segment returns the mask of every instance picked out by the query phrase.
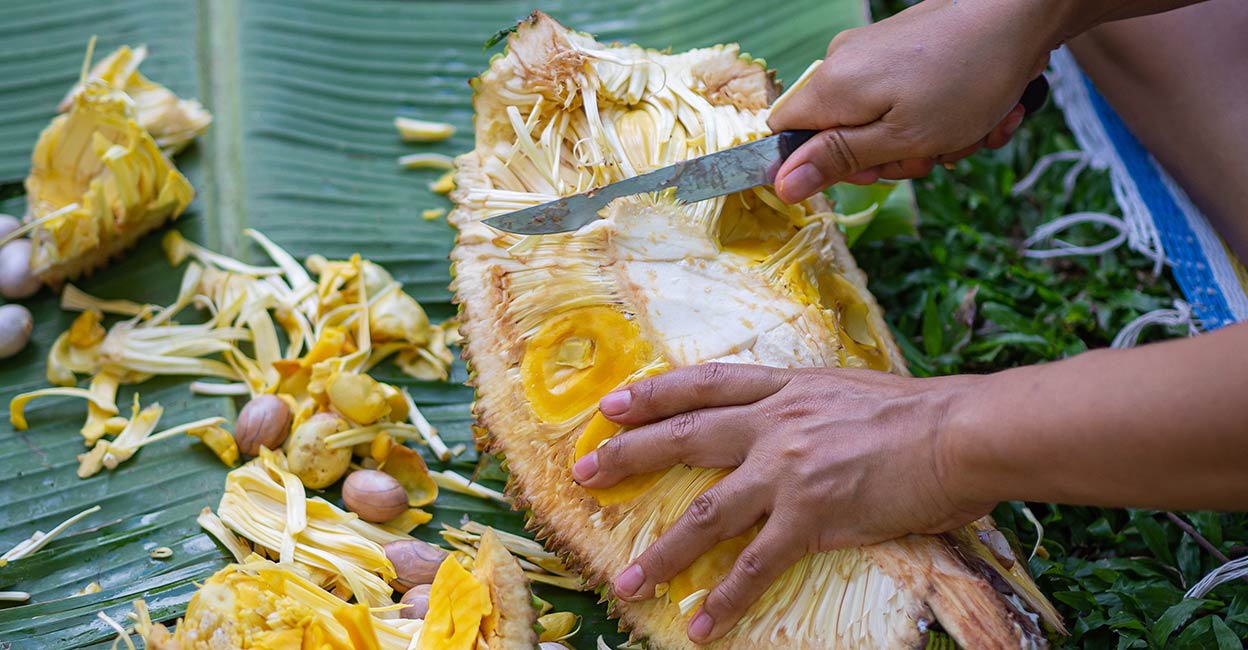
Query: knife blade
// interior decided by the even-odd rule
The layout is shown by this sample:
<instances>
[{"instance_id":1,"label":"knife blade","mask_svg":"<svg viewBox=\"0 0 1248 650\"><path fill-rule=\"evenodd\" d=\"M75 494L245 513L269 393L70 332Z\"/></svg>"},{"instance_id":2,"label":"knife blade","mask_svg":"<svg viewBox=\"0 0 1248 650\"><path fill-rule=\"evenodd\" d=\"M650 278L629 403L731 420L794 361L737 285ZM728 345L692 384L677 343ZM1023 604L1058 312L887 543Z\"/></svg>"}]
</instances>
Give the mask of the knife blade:
<instances>
[{"instance_id":1,"label":"knife blade","mask_svg":"<svg viewBox=\"0 0 1248 650\"><path fill-rule=\"evenodd\" d=\"M537 235L573 231L598 218L598 212L612 201L625 196L662 191L674 187L676 199L689 203L696 202L770 183L784 160L804 143L820 131L793 129L719 152L684 161L637 176L554 201L485 219L484 223L499 230L524 235Z\"/></svg>"}]
</instances>

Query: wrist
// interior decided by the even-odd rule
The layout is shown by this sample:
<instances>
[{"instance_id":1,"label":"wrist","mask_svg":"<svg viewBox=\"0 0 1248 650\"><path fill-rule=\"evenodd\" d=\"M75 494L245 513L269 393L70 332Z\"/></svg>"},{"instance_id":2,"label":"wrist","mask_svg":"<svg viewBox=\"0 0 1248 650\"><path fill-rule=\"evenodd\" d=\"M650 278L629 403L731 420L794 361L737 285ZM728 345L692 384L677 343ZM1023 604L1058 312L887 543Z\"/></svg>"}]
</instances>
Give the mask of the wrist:
<instances>
[{"instance_id":1,"label":"wrist","mask_svg":"<svg viewBox=\"0 0 1248 650\"><path fill-rule=\"evenodd\" d=\"M1124 0L1097 1L1081 0L1029 0L1046 18L1045 23L1046 27L1045 34L1049 41L1049 49L1055 49L1067 41L1113 18L1115 13L1121 10Z\"/></svg>"},{"instance_id":2,"label":"wrist","mask_svg":"<svg viewBox=\"0 0 1248 650\"><path fill-rule=\"evenodd\" d=\"M969 511L988 507L1008 497L993 492L994 479L986 476L986 464L982 462L976 450L980 443L980 432L985 430L983 406L986 385L991 379L991 375L962 375L938 378L943 384L941 391L941 412L937 420L935 436L935 463L937 478L949 501L960 509Z\"/></svg>"}]
</instances>

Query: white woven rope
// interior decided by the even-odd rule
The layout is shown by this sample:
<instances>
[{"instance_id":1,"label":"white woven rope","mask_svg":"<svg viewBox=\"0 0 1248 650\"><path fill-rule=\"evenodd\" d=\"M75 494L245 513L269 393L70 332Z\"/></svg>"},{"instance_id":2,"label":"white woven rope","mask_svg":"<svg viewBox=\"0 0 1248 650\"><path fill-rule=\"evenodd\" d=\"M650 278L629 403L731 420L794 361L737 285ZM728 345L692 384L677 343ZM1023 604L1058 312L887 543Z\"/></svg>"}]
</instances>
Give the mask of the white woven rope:
<instances>
[{"instance_id":1,"label":"white woven rope","mask_svg":"<svg viewBox=\"0 0 1248 650\"><path fill-rule=\"evenodd\" d=\"M1134 347L1143 331L1153 325L1160 325L1168 327L1186 326L1188 336L1196 334L1197 329L1191 306L1187 302L1180 300L1175 300L1173 309L1159 309L1143 314L1126 325L1115 337L1111 343L1112 348L1122 349Z\"/></svg>"},{"instance_id":2,"label":"white woven rope","mask_svg":"<svg viewBox=\"0 0 1248 650\"><path fill-rule=\"evenodd\" d=\"M1042 259L1075 255L1096 255L1115 249L1128 240L1128 225L1123 219L1099 212L1080 212L1058 218L1037 228L1024 242L1022 254L1026 257ZM1084 223L1096 223L1108 226L1117 231L1117 235L1107 241L1088 246L1075 245L1057 238L1057 235L1068 228ZM1039 244L1050 240L1054 246L1050 248L1034 248Z\"/></svg>"},{"instance_id":3,"label":"white woven rope","mask_svg":"<svg viewBox=\"0 0 1248 650\"><path fill-rule=\"evenodd\" d=\"M1088 155L1089 164L1094 168L1110 170L1111 186L1116 200L1124 214L1126 241L1130 248L1154 261L1154 274L1159 274L1167 258L1158 231L1134 180L1129 174L1093 108L1080 71L1073 57L1065 46L1052 53L1050 79L1055 101L1063 110L1066 120L1082 150Z\"/></svg>"},{"instance_id":4,"label":"white woven rope","mask_svg":"<svg viewBox=\"0 0 1248 650\"><path fill-rule=\"evenodd\" d=\"M1185 598L1202 598L1218 586L1222 584L1248 576L1248 556L1232 560L1213 570L1185 593Z\"/></svg>"},{"instance_id":5,"label":"white woven rope","mask_svg":"<svg viewBox=\"0 0 1248 650\"><path fill-rule=\"evenodd\" d=\"M1031 168L1027 175L1022 177L1010 190L1011 195L1017 196L1028 191L1036 183L1055 162L1078 161L1072 170L1083 171L1083 167L1087 167L1088 159L1087 154L1075 148L1071 150L1063 151L1057 151L1041 156ZM1063 182L1064 186L1066 180L1070 180L1070 172ZM1071 191L1076 183L1071 180Z\"/></svg>"}]
</instances>

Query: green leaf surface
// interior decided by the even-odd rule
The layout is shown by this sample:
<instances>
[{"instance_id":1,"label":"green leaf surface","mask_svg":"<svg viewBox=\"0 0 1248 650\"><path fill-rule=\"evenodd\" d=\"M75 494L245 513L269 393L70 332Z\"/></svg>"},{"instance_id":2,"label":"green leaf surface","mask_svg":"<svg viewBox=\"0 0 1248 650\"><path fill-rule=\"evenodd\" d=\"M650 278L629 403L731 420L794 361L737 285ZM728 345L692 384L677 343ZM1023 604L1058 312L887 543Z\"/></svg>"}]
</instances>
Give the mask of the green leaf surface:
<instances>
[{"instance_id":1,"label":"green leaf surface","mask_svg":"<svg viewBox=\"0 0 1248 650\"><path fill-rule=\"evenodd\" d=\"M882 181L866 186L842 183L832 187L828 192L834 201L835 210L843 214L852 214L868 209L873 205L879 206L868 223L846 229L847 242L851 246L903 235L916 235L919 215L911 184L907 182L896 182Z\"/></svg>"},{"instance_id":2,"label":"green leaf surface","mask_svg":"<svg viewBox=\"0 0 1248 650\"><path fill-rule=\"evenodd\" d=\"M1165 531L1149 511L1133 511L1131 519L1144 540L1157 559L1171 566L1175 565L1175 559L1169 547Z\"/></svg>"},{"instance_id":3,"label":"green leaf surface","mask_svg":"<svg viewBox=\"0 0 1248 650\"><path fill-rule=\"evenodd\" d=\"M1157 620L1153 627L1152 636L1155 643L1158 647L1164 647L1175 631L1184 625L1191 616L1204 605L1205 601L1198 599L1184 599L1167 609Z\"/></svg>"},{"instance_id":4,"label":"green leaf surface","mask_svg":"<svg viewBox=\"0 0 1248 650\"><path fill-rule=\"evenodd\" d=\"M297 0L10 0L0 5L0 203L0 212L24 213L20 187L36 137L53 116L56 104L78 76L87 40L98 34L97 58L124 44L147 44L151 54L141 71L181 95L200 99L215 115L213 127L176 161L197 190L197 198L175 226L189 238L228 254L261 260L240 233L256 227L299 258L316 252L331 258L358 252L387 267L436 319L452 316L447 258L454 234L444 221L424 221L420 211L450 204L427 189L436 172L402 172L394 159L412 151L456 154L473 147L469 79L484 69L491 54L481 44L535 9L533 4L511 0L436 2ZM183 612L194 585L224 564L226 556L194 523L201 508L217 505L226 470L205 447L188 438L155 443L113 472L80 481L74 474L85 407L81 400L52 398L31 404L26 433L0 423L0 547L6 548L94 504L103 508L39 552L0 570L0 589L30 591L30 603L0 608L0 646L16 649L108 647L113 634L95 615L102 610L122 621L132 599L144 596L156 619L169 620ZM568 25L604 38L675 50L735 41L791 81L818 56L835 33L866 21L861 0L795 0L776 13L733 0L619 2L558 0L539 7ZM123 260L77 284L99 296L165 302L175 296L180 273L168 268L152 235ZM0 404L18 393L46 386L43 360L52 342L71 320L47 291L27 302L38 323L30 347L0 364ZM467 377L458 363L449 384L411 381L392 368L379 369L378 378L405 385L449 442L470 441L470 390L456 384ZM167 426L213 415L233 416L235 405L228 399L190 396L183 379L123 387L118 401L127 404L134 390L164 405ZM463 515L516 532L522 528L522 516L476 499L450 494L438 499L433 523L418 530L418 536L434 540L439 523L459 523ZM538 594L585 617L577 645L591 648L593 636L622 641L595 596L539 587ZM403 144L391 125L395 115L450 122L459 130L449 141L428 145ZM152 560L147 553L155 546L169 546L175 553L167 560ZM100 594L70 597L93 580L102 583ZM470 474L475 457L470 453L453 468Z\"/></svg>"}]
</instances>

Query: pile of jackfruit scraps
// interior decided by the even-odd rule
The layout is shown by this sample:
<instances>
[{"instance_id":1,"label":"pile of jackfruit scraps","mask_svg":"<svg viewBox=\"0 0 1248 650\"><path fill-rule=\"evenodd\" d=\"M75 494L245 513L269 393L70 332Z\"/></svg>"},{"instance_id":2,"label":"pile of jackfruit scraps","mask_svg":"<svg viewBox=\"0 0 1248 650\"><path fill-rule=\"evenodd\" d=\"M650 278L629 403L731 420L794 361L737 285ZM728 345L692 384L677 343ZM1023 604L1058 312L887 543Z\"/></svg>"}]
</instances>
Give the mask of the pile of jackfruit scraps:
<instances>
[{"instance_id":1,"label":"pile of jackfruit scraps","mask_svg":"<svg viewBox=\"0 0 1248 650\"><path fill-rule=\"evenodd\" d=\"M230 467L243 455L257 457L227 474L225 492L215 513L206 509L199 520L238 560L209 582L222 585L278 584L312 612L330 597L342 607L329 611L321 633L281 623L265 634L326 634L335 640L339 625L378 640L353 647L456 648L460 645L415 645L420 627L409 622L425 620L440 569L447 561L469 564L485 528L473 522L442 532L452 553L409 537L410 530L432 519L422 507L433 503L441 488L505 502L507 497L452 471L431 472L418 451L403 444L408 439L427 446L434 456L445 461L464 450L447 446L417 408L408 391L372 378L367 372L388 358L409 375L424 379L446 379L453 356L454 322L434 326L421 307L385 269L356 255L346 261L311 257L302 265L261 233L246 232L269 256L272 266L256 266L207 250L170 231L161 242L170 264L185 267L177 299L164 306L95 297L67 284L62 295L62 308L81 313L54 344L47 358L47 377L58 386L17 395L10 403L10 420L21 431L29 426L24 410L31 400L54 396L83 398L88 411L80 432L88 449L79 456L78 476L86 478L129 461L143 446L184 434L198 438ZM197 376L190 389L199 394L249 396L230 433L222 416L161 428L161 405L144 405L138 393L126 414L116 404L117 388L159 375ZM507 535L503 544L518 556L527 578L573 589L581 587L575 575L534 542ZM571 633L576 617L556 612L541 625L543 640L554 641ZM329 488L341 481L345 510L304 490ZM136 602L135 631L161 630L144 622L144 605ZM91 376L87 388L76 387L80 375ZM366 610L350 609L349 599Z\"/></svg>"},{"instance_id":2,"label":"pile of jackfruit scraps","mask_svg":"<svg viewBox=\"0 0 1248 650\"><path fill-rule=\"evenodd\" d=\"M369 371L387 359L414 379L447 380L457 336L455 323L432 324L423 309L384 268L356 255L342 261L313 256L301 264L260 232L244 233L266 253L271 264L258 266L208 250L171 231L161 241L169 264L184 269L177 298L167 306L96 297L65 283L61 307L80 314L49 350L45 374L54 387L18 394L8 406L16 429L27 430L26 406L45 397L80 398L87 403L77 473L83 480L132 460L142 447L185 434L200 439L226 466L235 467L243 456L255 458L229 472L217 512L205 508L198 520L237 560L206 581L173 633L151 620L143 600L135 601L130 627L156 649L198 648L208 641L243 648L478 650L558 643L575 633L577 618L531 596L530 580L578 590L580 579L537 543L465 520L461 528L443 526L444 548L411 538L409 532L432 518L423 508L435 502L440 488L505 502L508 498L452 471L431 472L410 441L427 446L432 456L445 462L465 450L446 445L403 389L370 377ZM31 194L35 215L26 228L59 254L54 280L72 279L133 242L133 231L108 232L129 217L142 217L145 230L184 209L192 190L157 146L175 151L208 122L206 112L195 126L148 120L169 127L167 135L147 131L136 119L182 102L162 87L158 93L135 70L145 51L122 49L96 67L71 95L74 108L45 131L32 164L32 176L47 182L75 179ZM118 388L162 375L192 377L193 393L249 398L229 432L224 416L163 426L164 410L135 392L128 411L117 405ZM0 567L30 555L79 520L99 510L97 505L3 553ZM75 156L50 155L47 144L68 133L72 130ZM307 493L340 483L345 509ZM100 616L131 649L130 630L101 611ZM129 150L114 143L120 125L144 147ZM29 594L3 592L0 600L26 600ZM104 120L101 105L115 111L117 119ZM121 164L136 156L149 167Z\"/></svg>"}]
</instances>

